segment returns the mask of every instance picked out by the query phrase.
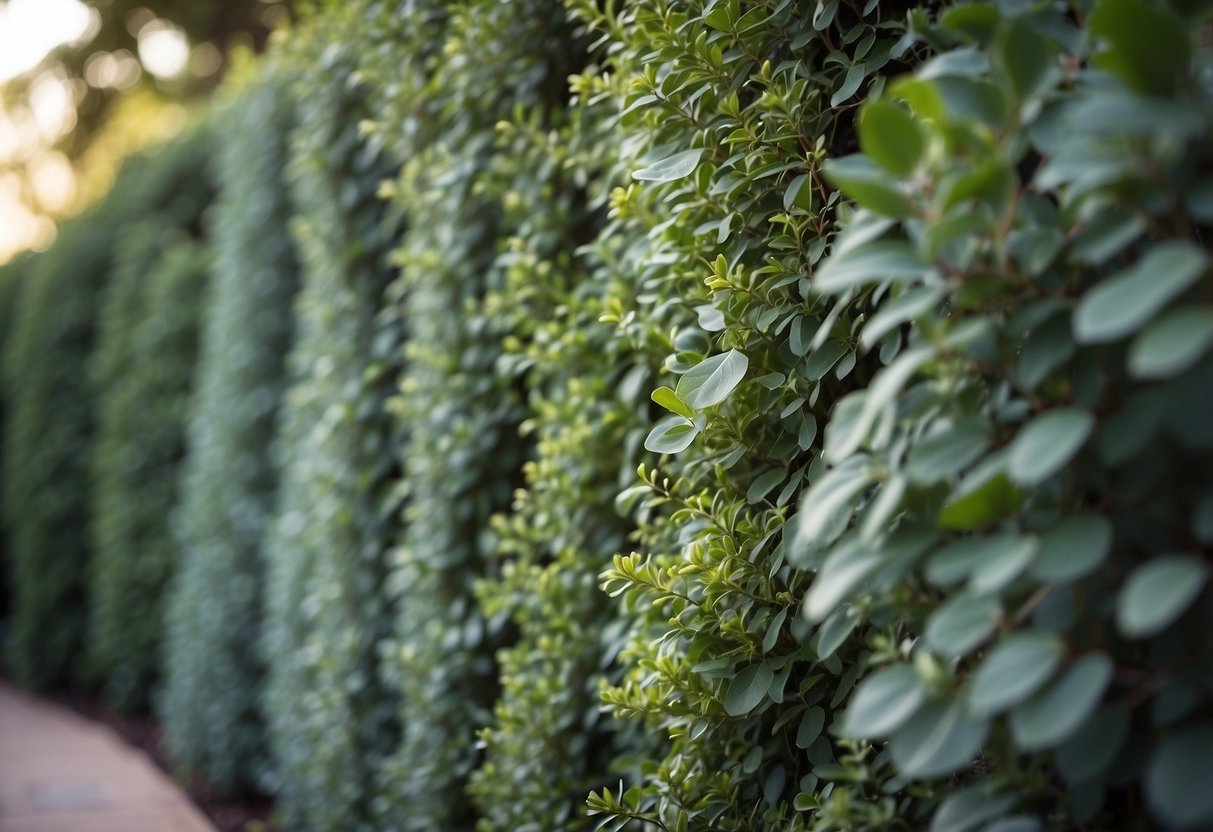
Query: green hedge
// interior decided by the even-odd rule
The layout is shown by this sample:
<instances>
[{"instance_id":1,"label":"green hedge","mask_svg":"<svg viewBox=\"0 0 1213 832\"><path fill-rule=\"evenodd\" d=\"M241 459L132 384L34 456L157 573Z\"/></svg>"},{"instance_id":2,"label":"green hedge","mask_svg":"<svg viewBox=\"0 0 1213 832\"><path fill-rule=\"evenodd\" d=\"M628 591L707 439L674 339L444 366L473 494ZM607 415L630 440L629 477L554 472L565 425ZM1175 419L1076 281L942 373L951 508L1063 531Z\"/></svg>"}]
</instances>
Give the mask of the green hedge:
<instances>
[{"instance_id":1,"label":"green hedge","mask_svg":"<svg viewBox=\"0 0 1213 832\"><path fill-rule=\"evenodd\" d=\"M184 558L171 603L165 719L174 751L225 789L276 784L291 829L935 830L1199 829L1213 821L1213 653L1209 554L1213 544L1213 316L1209 259L1213 70L1208 5L1147 0L930 5L829 0L634 0L620 3L363 0L319 7L277 46L298 87L259 86L226 131L218 269L182 514ZM277 477L269 453L290 327L289 215L307 270L277 451L287 471L274 524L266 523ZM257 701L271 724L276 772L267 771ZM291 154L295 205L285 203L281 164ZM286 148L292 94L304 119Z\"/></svg>"},{"instance_id":2,"label":"green hedge","mask_svg":"<svg viewBox=\"0 0 1213 832\"><path fill-rule=\"evenodd\" d=\"M5 344L14 326L24 276L29 267L30 255L20 255L0 268L0 355L4 354ZM8 541L8 531L3 520L3 513L0 509L0 621L7 622L10 604L11 547ZM12 393L4 382L4 370L0 367L0 436L3 436L6 414L11 408ZM0 471L3 471L3 442L0 440Z\"/></svg>"},{"instance_id":3,"label":"green hedge","mask_svg":"<svg viewBox=\"0 0 1213 832\"><path fill-rule=\"evenodd\" d=\"M213 176L221 189L210 226L215 268L205 305L193 412L187 432L188 457L183 470L176 524L180 563L169 591L163 661L166 684L159 708L169 749L182 767L205 776L222 794L265 788L271 785L259 699L264 666L259 647L263 579L262 542L272 509L279 476L270 449L285 380L284 360L292 339L291 301L298 287L298 266L288 228L291 209L282 175L294 105L280 81L272 78L255 82L213 116L221 126Z\"/></svg>"},{"instance_id":4,"label":"green hedge","mask_svg":"<svg viewBox=\"0 0 1213 832\"><path fill-rule=\"evenodd\" d=\"M401 369L404 329L397 302L384 293L397 274L389 259L401 232L396 211L377 195L382 181L398 168L378 142L361 137L359 125L367 113L365 88L353 79L350 55L330 44L341 39L343 29L330 22L306 33L307 49L295 48L300 119L291 141L291 189L297 209L293 229L302 260L302 287L295 304L297 337L289 362L291 379L277 445L283 472L276 516L268 542L266 648L269 667L264 704L280 789L277 803L282 824L290 829L389 829L380 767L399 742L399 694L380 677L380 662L394 630L394 607L386 586L390 554L401 533L400 425L385 404L395 394Z\"/></svg>"},{"instance_id":5,"label":"green hedge","mask_svg":"<svg viewBox=\"0 0 1213 832\"><path fill-rule=\"evenodd\" d=\"M530 96L534 37L548 25L545 19L485 5L455 3L410 9L408 19L415 26L442 13L441 24L431 19L428 34L436 50L417 89L400 92L412 96L411 110L420 114L414 138L433 140L402 152L408 163L393 192L410 223L397 257L403 271L398 291L410 331L400 398L400 418L408 436L402 455L408 493L404 534L390 575L399 610L397 668L401 694L402 744L385 769L387 799L397 808L403 829L470 828L476 813L463 790L478 760L475 729L486 722L498 689L494 652L507 641L504 616L487 617L475 602L475 582L490 571L495 542L487 529L489 517L507 507L523 454L516 427L522 416L518 391L493 371L500 354L501 322L486 315L483 295L501 279L493 265L500 232L500 204L481 187L491 158L492 126L510 111L510 95ZM508 77L518 82L502 89L494 77ZM463 48L482 60L463 61Z\"/></svg>"},{"instance_id":6,"label":"green hedge","mask_svg":"<svg viewBox=\"0 0 1213 832\"><path fill-rule=\"evenodd\" d=\"M81 216L64 224L50 250L30 261L27 283L16 312L16 326L6 346L5 364L13 411L5 427L4 513L13 551L10 670L18 681L31 687L43 688L86 679L84 656L88 618L90 447L96 432L97 383L86 371L98 331L95 312L114 265L116 230L152 214L171 219L190 199L188 186L198 166L198 146L183 140L126 164L108 196Z\"/></svg>"},{"instance_id":7,"label":"green hedge","mask_svg":"<svg viewBox=\"0 0 1213 832\"><path fill-rule=\"evenodd\" d=\"M171 208L125 230L117 243L112 275L101 299L98 340L91 369L100 391L96 405L97 433L92 446L90 538L93 553L89 590L88 673L102 685L108 702L122 710L146 710L159 675L164 594L178 559L169 521L176 501L178 472L185 454L184 437L197 346L201 301L210 269L209 253L188 234L200 232L201 213L209 204L214 190L205 172L212 137L202 132L188 143L188 178L183 177Z\"/></svg>"}]
</instances>

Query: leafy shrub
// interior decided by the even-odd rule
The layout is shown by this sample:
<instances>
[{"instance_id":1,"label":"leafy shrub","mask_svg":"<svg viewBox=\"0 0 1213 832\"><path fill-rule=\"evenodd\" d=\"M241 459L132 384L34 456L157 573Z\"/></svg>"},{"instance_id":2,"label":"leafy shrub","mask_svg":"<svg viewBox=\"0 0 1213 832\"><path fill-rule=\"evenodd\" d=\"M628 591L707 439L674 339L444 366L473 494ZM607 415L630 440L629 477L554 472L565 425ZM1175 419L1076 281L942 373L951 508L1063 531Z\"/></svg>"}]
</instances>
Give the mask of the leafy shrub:
<instances>
[{"instance_id":1,"label":"leafy shrub","mask_svg":"<svg viewBox=\"0 0 1213 832\"><path fill-rule=\"evenodd\" d=\"M211 228L215 265L204 314L193 413L187 431L187 452L175 529L181 558L169 592L164 649L165 691L159 707L168 746L179 764L206 777L222 794L268 786L267 757L258 699L263 670L257 639L261 620L262 544L279 477L269 451L285 379L284 359L292 338L291 300L298 285L297 263L288 228L290 209L283 173L287 136L292 120L292 100L271 77L254 83L214 116L222 126L214 173L221 191Z\"/></svg>"},{"instance_id":2,"label":"leafy shrub","mask_svg":"<svg viewBox=\"0 0 1213 832\"><path fill-rule=\"evenodd\" d=\"M24 276L29 267L30 255L20 255L0 268L0 356L4 353L5 343L15 320L15 313ZM2 520L3 511L0 511L0 621L6 621L9 609L10 583L9 545L7 541L7 531ZM7 412L10 408L9 401L11 394L3 381L3 371L0 367L0 436L3 436L3 427ZM3 462L0 456L0 471L3 471ZM0 441L0 455L4 452Z\"/></svg>"},{"instance_id":3,"label":"leafy shrub","mask_svg":"<svg viewBox=\"0 0 1213 832\"><path fill-rule=\"evenodd\" d=\"M500 237L501 205L481 188L491 161L492 128L517 102L530 101L537 85L551 82L539 48L551 16L523 14L493 4L457 3L441 8L444 30L427 29L442 47L410 106L427 117L412 134L422 139L434 131L435 141L405 151L408 163L394 192L410 225L397 257L403 268L399 287L410 332L399 413L408 435L403 457L408 493L404 532L391 579L399 593L398 664L403 732L400 750L385 769L389 799L401 809L403 829L470 828L474 814L463 790L478 760L475 730L486 722L498 689L494 652L508 640L504 616L486 617L475 600L475 583L490 572L495 543L487 528L489 517L507 507L524 449L516 434L522 411L517 390L493 369L501 353L502 323L485 313L484 294L500 284L502 272L493 266ZM410 13L410 21L436 16L423 8Z\"/></svg>"},{"instance_id":4,"label":"leafy shrub","mask_svg":"<svg viewBox=\"0 0 1213 832\"><path fill-rule=\"evenodd\" d=\"M674 510L642 530L641 553L618 558L605 583L636 612L628 679L605 694L615 710L669 731L670 750L628 791L596 793L589 805L613 827L846 829L903 826L1039 829L1046 823L1116 828L1125 806L1144 804L1164 826L1195 826L1209 818L1208 792L1187 776L1209 752L1207 653L1207 471L1208 435L1208 345L1196 300L1209 275L1197 228L1207 167L1200 61L1190 65L1192 21L1164 5L1103 0L1080 29L1062 7L967 6L890 24L886 4L751 7L646 4L619 18L584 8L611 37L610 62L621 78L585 81L615 95L640 156L614 210L632 219L654 269L649 301L617 315L625 336L655 339L677 327L667 368L681 378L653 399L673 412L648 435L649 448L676 456L643 476L650 507ZM858 120L850 115L867 75L880 68L897 80L872 79ZM922 67L905 79L889 58ZM1139 48L1141 26L1162 45ZM858 204L841 205L831 184Z\"/></svg>"},{"instance_id":5,"label":"leafy shrub","mask_svg":"<svg viewBox=\"0 0 1213 832\"><path fill-rule=\"evenodd\" d=\"M16 311L16 327L6 347L6 375L14 405L5 430L4 513L11 536L13 611L11 669L18 681L35 689L83 680L90 550L88 539L90 447L94 437L97 385L82 368L87 366L96 337L95 309L114 263L115 229L153 213L171 218L182 201L182 186L198 167L198 146L192 141L180 141L154 153L127 162L107 198L62 227L51 249L30 261L27 283Z\"/></svg>"},{"instance_id":6,"label":"leafy shrub","mask_svg":"<svg viewBox=\"0 0 1213 832\"><path fill-rule=\"evenodd\" d=\"M114 707L126 710L146 709L159 674L164 592L177 560L169 519L176 500L176 479L184 453L184 430L190 398L202 296L211 265L206 249L186 236L191 226L196 230L213 194L201 153L210 149L210 135L193 138L195 155L189 181L182 178L173 208L129 227L117 244L112 276L102 295L98 340L91 369L98 388L96 437L93 444L90 533L93 555L89 591L88 669Z\"/></svg>"},{"instance_id":7,"label":"leafy shrub","mask_svg":"<svg viewBox=\"0 0 1213 832\"><path fill-rule=\"evenodd\" d=\"M302 287L295 304L297 338L289 362L291 379L277 446L283 470L276 517L267 546L266 711L280 792L277 806L286 828L324 830L390 828L385 802L374 799L383 788L379 768L399 742L399 701L380 678L380 658L396 624L386 585L389 557L401 531L401 425L385 404L396 392L402 357L403 322L397 304L384 292L397 274L389 259L401 232L394 208L377 196L382 181L400 169L378 142L360 137L359 124L366 117L365 89L352 79L352 62L346 50L328 47L343 31L329 21L302 36L290 58L299 65L299 123L292 137L290 175L297 212L293 225L303 265Z\"/></svg>"}]
</instances>

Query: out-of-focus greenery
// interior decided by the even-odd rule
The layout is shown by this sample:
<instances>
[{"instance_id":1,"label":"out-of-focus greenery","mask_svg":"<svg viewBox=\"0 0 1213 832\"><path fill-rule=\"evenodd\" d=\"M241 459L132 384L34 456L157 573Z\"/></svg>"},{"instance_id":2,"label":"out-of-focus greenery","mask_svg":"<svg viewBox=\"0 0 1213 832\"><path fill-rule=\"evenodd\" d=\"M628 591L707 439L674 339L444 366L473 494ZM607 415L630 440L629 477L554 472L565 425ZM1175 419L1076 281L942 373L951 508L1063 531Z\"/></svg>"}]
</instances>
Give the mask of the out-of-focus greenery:
<instances>
[{"instance_id":1,"label":"out-of-focus greenery","mask_svg":"<svg viewBox=\"0 0 1213 832\"><path fill-rule=\"evenodd\" d=\"M201 774L225 795L270 786L267 743L258 699L265 666L259 647L264 578L263 542L274 504L279 474L270 449L286 380L285 359L293 337L292 303L299 281L295 248L288 229L292 210L284 176L294 104L281 79L270 73L214 113L219 141L213 174L221 190L210 225L215 271L206 300L195 396L175 522L180 562L169 592L163 662L167 681L160 707L168 746L183 769Z\"/></svg>"},{"instance_id":2,"label":"out-of-focus greenery","mask_svg":"<svg viewBox=\"0 0 1213 832\"><path fill-rule=\"evenodd\" d=\"M380 142L360 135L359 124L367 116L366 87L354 80L352 57L337 21L319 21L291 55L300 116L290 146L291 191L297 211L292 228L302 259L302 287L295 303L297 338L288 364L291 379L276 449L281 460L282 482L268 545L265 650L269 668L264 703L277 780L281 823L287 828L371 830L392 827L380 772L385 758L396 750L400 733L398 691L379 672L396 624L387 578L391 554L401 535L403 484L400 474L403 427L386 405L399 383L405 329L399 305L386 291L397 273L389 258L401 232L397 209L377 196L381 182L399 167Z\"/></svg>"},{"instance_id":3,"label":"out-of-focus greenery","mask_svg":"<svg viewBox=\"0 0 1213 832\"><path fill-rule=\"evenodd\" d=\"M88 371L98 335L97 309L116 266L118 228L136 225L150 215L171 223L175 211L197 212L198 204L187 195L200 162L200 140L178 143L128 162L108 197L65 227L61 237L49 252L31 260L5 354L5 375L11 406L5 426L3 513L12 544L12 622L9 657L11 671L22 684L40 688L86 679L84 655L87 640L88 580L91 571L90 448L96 434L100 380Z\"/></svg>"}]
</instances>

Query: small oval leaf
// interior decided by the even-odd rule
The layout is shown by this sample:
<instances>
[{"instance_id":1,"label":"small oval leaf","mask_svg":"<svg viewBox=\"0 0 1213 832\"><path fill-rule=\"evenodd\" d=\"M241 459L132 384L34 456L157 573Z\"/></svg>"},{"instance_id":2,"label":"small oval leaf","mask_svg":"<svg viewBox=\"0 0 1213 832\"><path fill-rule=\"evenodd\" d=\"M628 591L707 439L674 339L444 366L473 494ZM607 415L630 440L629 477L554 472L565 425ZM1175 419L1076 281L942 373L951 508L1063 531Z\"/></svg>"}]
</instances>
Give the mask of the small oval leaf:
<instances>
[{"instance_id":1,"label":"small oval leaf","mask_svg":"<svg viewBox=\"0 0 1213 832\"><path fill-rule=\"evenodd\" d=\"M748 367L748 358L738 350L734 349L726 353L710 357L688 371L680 378L676 390L678 398L692 408L699 410L718 404L724 400L742 380Z\"/></svg>"},{"instance_id":2,"label":"small oval leaf","mask_svg":"<svg viewBox=\"0 0 1213 832\"><path fill-rule=\"evenodd\" d=\"M642 169L633 172L633 178L640 181L647 181L659 183L674 181L684 178L694 171L702 156L704 149L694 149L676 153Z\"/></svg>"},{"instance_id":3,"label":"small oval leaf","mask_svg":"<svg viewBox=\"0 0 1213 832\"><path fill-rule=\"evenodd\" d=\"M725 711L731 716L741 716L749 713L763 701L774 678L774 672L768 664L758 663L745 668L730 682L724 698Z\"/></svg>"},{"instance_id":4,"label":"small oval leaf","mask_svg":"<svg viewBox=\"0 0 1213 832\"><path fill-rule=\"evenodd\" d=\"M1157 558L1136 568L1126 582L1120 594L1117 609L1117 624L1122 633L1131 638L1146 638L1157 634L1178 618L1198 596L1207 578L1208 568L1196 557L1184 555L1170 555Z\"/></svg>"}]
</instances>

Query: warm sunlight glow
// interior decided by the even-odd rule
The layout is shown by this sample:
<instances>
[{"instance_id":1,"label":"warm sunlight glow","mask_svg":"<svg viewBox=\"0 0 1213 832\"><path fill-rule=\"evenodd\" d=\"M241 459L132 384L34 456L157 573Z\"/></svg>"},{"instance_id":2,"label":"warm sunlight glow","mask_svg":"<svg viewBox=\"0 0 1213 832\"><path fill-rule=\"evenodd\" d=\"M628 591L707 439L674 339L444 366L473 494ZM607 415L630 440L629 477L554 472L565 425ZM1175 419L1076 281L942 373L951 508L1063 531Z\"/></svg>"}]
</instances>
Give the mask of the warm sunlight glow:
<instances>
[{"instance_id":1,"label":"warm sunlight glow","mask_svg":"<svg viewBox=\"0 0 1213 832\"><path fill-rule=\"evenodd\" d=\"M158 78L170 78L178 75L186 68L190 55L188 40L182 30L162 20L156 20L142 27L138 36L138 47L139 57L146 70Z\"/></svg>"},{"instance_id":2,"label":"warm sunlight glow","mask_svg":"<svg viewBox=\"0 0 1213 832\"><path fill-rule=\"evenodd\" d=\"M90 11L80 0L10 0L7 4L0 6L0 82L14 77L33 68L55 47L82 37L89 31L92 20Z\"/></svg>"}]
</instances>

